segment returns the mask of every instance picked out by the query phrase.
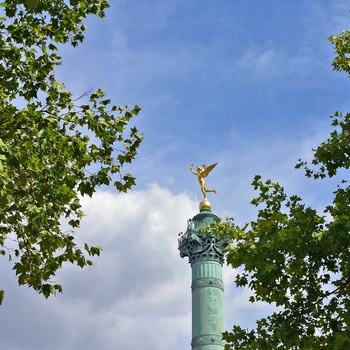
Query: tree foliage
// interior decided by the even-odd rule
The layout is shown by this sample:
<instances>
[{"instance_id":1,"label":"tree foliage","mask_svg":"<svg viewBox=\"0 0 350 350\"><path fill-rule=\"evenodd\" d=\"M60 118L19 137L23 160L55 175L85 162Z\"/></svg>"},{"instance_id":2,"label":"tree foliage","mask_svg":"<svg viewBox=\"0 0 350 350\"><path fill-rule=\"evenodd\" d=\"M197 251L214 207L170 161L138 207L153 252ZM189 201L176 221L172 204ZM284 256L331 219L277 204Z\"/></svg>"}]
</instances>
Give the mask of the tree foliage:
<instances>
[{"instance_id":1,"label":"tree foliage","mask_svg":"<svg viewBox=\"0 0 350 350\"><path fill-rule=\"evenodd\" d=\"M226 349L242 350L247 349L316 349L350 349L350 185L343 175L350 166L350 115L337 112L332 118L332 125L334 129L327 140L322 143L315 149L311 165L301 161L295 167L304 169L306 176L312 180L318 179L322 181L334 177L339 180L331 203L320 213L305 204L298 195L287 196L282 186L269 180L263 182L260 176L256 176L253 182L254 189L258 191L257 197L251 203L259 208L256 220L242 227L237 227L232 220L217 223L211 230L222 236L229 235L233 241L227 251L227 263L234 268L239 268L235 283L239 287L248 287L252 293L250 302L265 302L275 305L276 309L270 316L257 320L255 329L247 330L235 324L232 332L224 332L224 338L227 342ZM335 70L350 73L350 31L345 31L339 35L329 38L334 45L336 54L333 64Z\"/></svg>"},{"instance_id":2,"label":"tree foliage","mask_svg":"<svg viewBox=\"0 0 350 350\"><path fill-rule=\"evenodd\" d=\"M126 192L135 182L131 174L121 172L124 164L132 162L143 137L135 127L130 126L131 119L139 113L140 107L132 108L112 105L110 99L106 98L102 89L76 97L66 89L65 85L56 79L55 70L62 62L58 49L61 44L70 44L74 47L83 42L85 29L84 20L89 14L103 18L109 3L105 0L8 0L0 2L0 196L0 253L12 259L19 284L27 284L46 297L62 289L60 285L53 282L52 278L64 262L76 263L80 267L91 264L88 256L99 255L101 248L88 246L80 247L75 243L74 229L78 227L83 214L79 198L85 195L92 196L98 186L113 184L120 191ZM67 222L71 229L63 231L62 222ZM0 291L0 302L5 294Z\"/></svg>"}]
</instances>

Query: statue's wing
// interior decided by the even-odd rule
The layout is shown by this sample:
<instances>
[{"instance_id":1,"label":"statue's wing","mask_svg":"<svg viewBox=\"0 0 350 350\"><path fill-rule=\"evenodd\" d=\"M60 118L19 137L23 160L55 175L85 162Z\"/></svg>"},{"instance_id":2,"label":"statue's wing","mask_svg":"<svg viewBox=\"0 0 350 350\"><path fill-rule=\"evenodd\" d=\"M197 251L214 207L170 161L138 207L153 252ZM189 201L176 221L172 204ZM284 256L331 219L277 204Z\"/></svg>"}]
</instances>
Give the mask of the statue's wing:
<instances>
[{"instance_id":1,"label":"statue's wing","mask_svg":"<svg viewBox=\"0 0 350 350\"><path fill-rule=\"evenodd\" d=\"M209 174L214 168L218 163L214 163L214 164L207 166L206 166L204 171L203 172L203 177L205 177L209 175Z\"/></svg>"}]
</instances>

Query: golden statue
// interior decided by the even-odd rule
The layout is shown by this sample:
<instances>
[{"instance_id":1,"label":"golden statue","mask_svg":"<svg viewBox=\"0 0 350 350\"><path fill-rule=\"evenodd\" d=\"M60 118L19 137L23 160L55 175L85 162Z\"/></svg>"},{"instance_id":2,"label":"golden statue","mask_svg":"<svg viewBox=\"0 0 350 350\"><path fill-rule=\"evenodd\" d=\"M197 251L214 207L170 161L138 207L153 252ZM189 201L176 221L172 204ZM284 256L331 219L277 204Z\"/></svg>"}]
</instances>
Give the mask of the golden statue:
<instances>
[{"instance_id":1,"label":"golden statue","mask_svg":"<svg viewBox=\"0 0 350 350\"><path fill-rule=\"evenodd\" d=\"M210 210L211 206L207 198L206 193L210 192L217 193L216 190L206 188L206 183L204 179L206 177L207 177L212 170L217 164L217 163L207 166L203 163L202 167L197 166L197 170L196 173L193 169L193 164L190 165L190 170L195 176L196 174L202 192L204 197L204 199L200 204L200 210L204 207L208 207Z\"/></svg>"}]
</instances>

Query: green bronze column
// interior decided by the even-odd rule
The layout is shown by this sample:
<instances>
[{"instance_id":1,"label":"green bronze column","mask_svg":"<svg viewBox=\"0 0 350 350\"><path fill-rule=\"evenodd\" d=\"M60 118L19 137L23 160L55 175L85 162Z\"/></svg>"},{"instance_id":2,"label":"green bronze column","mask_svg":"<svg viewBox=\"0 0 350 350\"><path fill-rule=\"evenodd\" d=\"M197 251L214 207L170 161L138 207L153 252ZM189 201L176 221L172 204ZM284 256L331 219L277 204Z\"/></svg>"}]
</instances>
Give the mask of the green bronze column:
<instances>
[{"instance_id":1,"label":"green bronze column","mask_svg":"<svg viewBox=\"0 0 350 350\"><path fill-rule=\"evenodd\" d=\"M199 232L199 228L205 228L206 224L214 222L217 216L212 213L210 209L204 207L200 211L193 219L188 220L188 226L186 232L180 234L179 243L180 256L189 258L192 270L192 350L224 350L224 344L221 337L225 329L224 320L224 293L222 277L222 266L224 259L223 249L229 242L225 239L221 239L212 235L211 233L205 233Z\"/></svg>"},{"instance_id":2,"label":"green bronze column","mask_svg":"<svg viewBox=\"0 0 350 350\"><path fill-rule=\"evenodd\" d=\"M217 216L211 212L211 205L207 198L206 193L211 192L216 193L216 190L206 188L206 184L205 179L218 163L209 166L203 165L194 171L192 163L189 170L197 177L204 199L199 206L200 212L188 221L186 232L179 235L178 247L181 257L188 257L192 268L192 350L224 350L224 344L221 337L225 329L224 320L224 293L222 275L222 266L224 259L223 249L228 245L228 240L213 236L210 232L204 233L199 230L206 228L207 224L214 223L217 218Z\"/></svg>"}]
</instances>

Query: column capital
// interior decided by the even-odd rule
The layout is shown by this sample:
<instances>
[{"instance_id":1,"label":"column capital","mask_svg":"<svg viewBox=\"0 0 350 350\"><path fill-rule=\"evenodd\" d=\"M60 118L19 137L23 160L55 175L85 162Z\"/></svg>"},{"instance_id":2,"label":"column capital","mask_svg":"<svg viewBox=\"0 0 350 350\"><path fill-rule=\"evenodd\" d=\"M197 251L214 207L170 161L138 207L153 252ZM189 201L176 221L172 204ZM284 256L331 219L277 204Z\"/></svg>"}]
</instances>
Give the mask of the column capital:
<instances>
[{"instance_id":1,"label":"column capital","mask_svg":"<svg viewBox=\"0 0 350 350\"><path fill-rule=\"evenodd\" d=\"M222 265L224 261L224 256L223 249L229 244L229 239L223 239L213 235L209 232L204 233L200 230L203 229L209 224L214 223L217 218L218 217L206 208L191 219L188 220L186 232L179 234L178 247L181 257L188 257L191 265L200 261L209 261L209 260L218 262Z\"/></svg>"},{"instance_id":2,"label":"column capital","mask_svg":"<svg viewBox=\"0 0 350 350\"><path fill-rule=\"evenodd\" d=\"M189 259L189 263L192 265L197 262L202 261L207 261L209 260L218 262L222 265L224 261L224 256L223 249L228 245L229 241L228 239L222 239L218 237L214 236L210 233L202 233L191 229L182 234L179 239L179 244L178 248L180 252L180 255L182 258L187 256Z\"/></svg>"}]
</instances>

